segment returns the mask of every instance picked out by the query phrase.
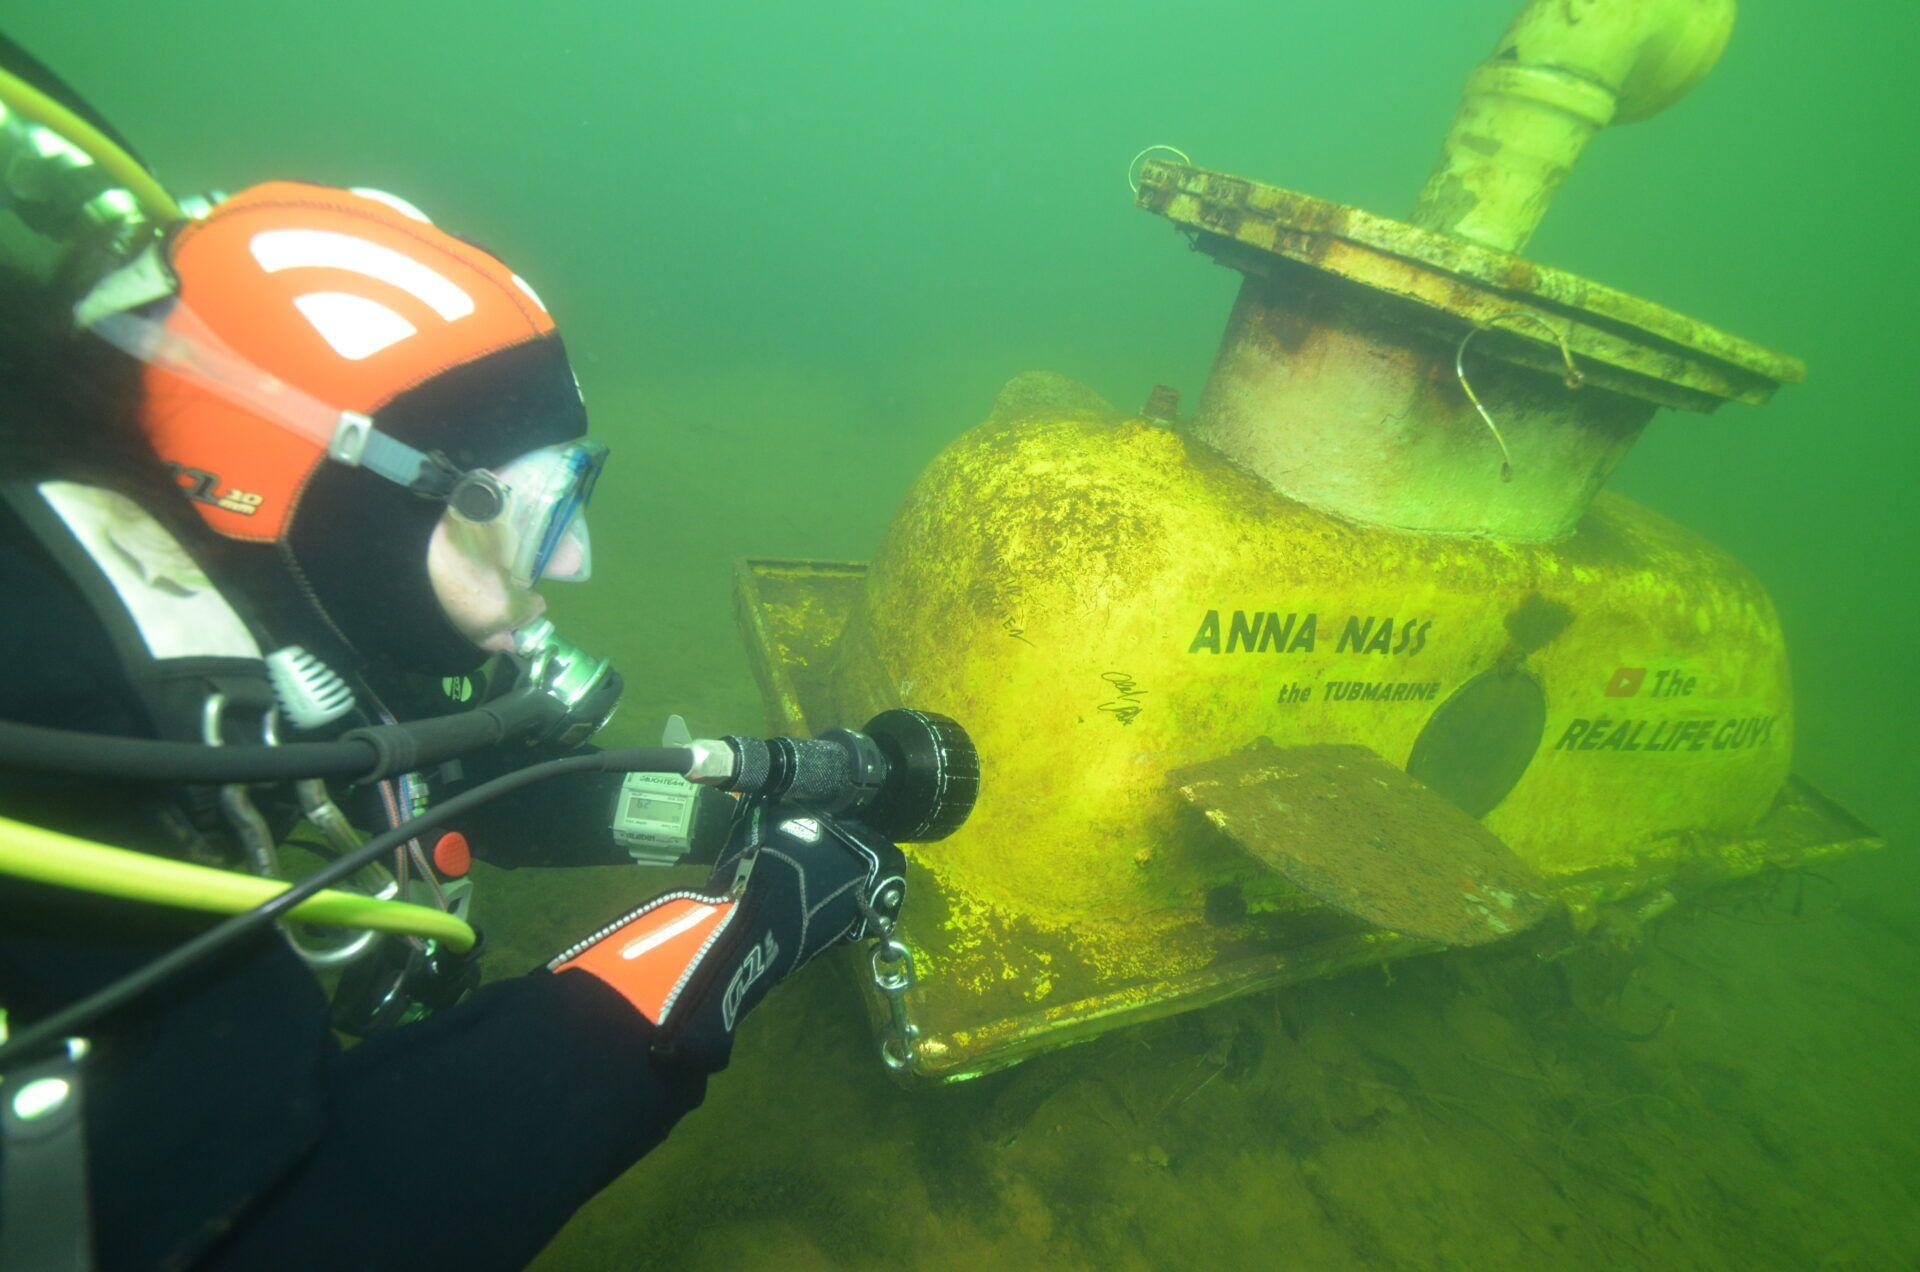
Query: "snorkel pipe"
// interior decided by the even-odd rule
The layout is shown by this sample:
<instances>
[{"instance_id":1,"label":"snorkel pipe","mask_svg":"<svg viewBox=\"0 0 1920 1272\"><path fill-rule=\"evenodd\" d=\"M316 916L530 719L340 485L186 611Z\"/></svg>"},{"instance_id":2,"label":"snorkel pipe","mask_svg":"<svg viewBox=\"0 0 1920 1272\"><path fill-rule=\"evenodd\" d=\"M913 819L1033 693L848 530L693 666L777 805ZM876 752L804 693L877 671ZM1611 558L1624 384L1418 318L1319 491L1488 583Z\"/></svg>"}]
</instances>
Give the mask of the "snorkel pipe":
<instances>
[{"instance_id":1,"label":"snorkel pipe","mask_svg":"<svg viewBox=\"0 0 1920 1272\"><path fill-rule=\"evenodd\" d=\"M1695 87L1716 63L1732 30L1736 0L1532 0L1513 20L1489 59L1470 72L1440 156L1408 221L1419 227L1449 233L1504 252L1520 252L1543 218L1557 189L1596 132L1610 124L1638 122L1662 111Z\"/></svg>"}]
</instances>

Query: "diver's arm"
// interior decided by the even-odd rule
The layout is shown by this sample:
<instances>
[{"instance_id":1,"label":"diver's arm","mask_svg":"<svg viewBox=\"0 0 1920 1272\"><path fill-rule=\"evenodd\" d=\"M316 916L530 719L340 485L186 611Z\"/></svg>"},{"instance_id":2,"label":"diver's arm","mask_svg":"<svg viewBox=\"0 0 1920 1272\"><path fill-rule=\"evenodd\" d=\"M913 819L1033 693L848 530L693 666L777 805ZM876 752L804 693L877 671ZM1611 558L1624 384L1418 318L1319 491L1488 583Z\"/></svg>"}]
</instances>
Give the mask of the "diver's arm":
<instances>
[{"instance_id":1,"label":"diver's arm","mask_svg":"<svg viewBox=\"0 0 1920 1272\"><path fill-rule=\"evenodd\" d=\"M546 971L489 985L455 1008L368 1041L326 1063L326 1124L310 1158L238 1227L211 1267L402 1267L519 1268L532 1258L579 1206L657 1143L704 1095L706 1077L728 1063L735 1026L773 986L826 949L865 934L865 896L900 896L902 861L893 845L857 827L836 828L772 811L746 823L704 889L664 893L616 917L551 960Z\"/></svg>"},{"instance_id":2,"label":"diver's arm","mask_svg":"<svg viewBox=\"0 0 1920 1272\"><path fill-rule=\"evenodd\" d=\"M332 1056L321 1077L326 1108L323 1132L307 1160L247 1216L210 1262L211 1267L460 1267L469 1271L523 1267L583 1203L654 1146L704 1097L705 1073L656 1063L651 1056L655 1028L606 985L586 976L536 974L489 984L457 1007Z\"/></svg>"},{"instance_id":3,"label":"diver's arm","mask_svg":"<svg viewBox=\"0 0 1920 1272\"><path fill-rule=\"evenodd\" d=\"M678 783L691 807L679 840L669 850L655 840L643 848L619 841L614 828L632 774L581 771L536 784L491 800L466 814L450 826L463 836L472 855L495 867L625 865L639 856L653 864L663 864L659 853L678 854L681 864L711 865L718 858L737 811L732 797L713 787ZM515 747L497 749L462 760L458 777L438 776L432 781L433 798L438 802L537 759L553 758L552 752L536 755ZM364 805L362 825L385 825L376 803ZM576 754L596 749L582 746Z\"/></svg>"},{"instance_id":4,"label":"diver's arm","mask_svg":"<svg viewBox=\"0 0 1920 1272\"><path fill-rule=\"evenodd\" d=\"M732 799L714 787L686 787L686 822L669 833L656 824L623 823L624 834L615 831L634 775L584 771L545 781L490 800L446 828L459 832L472 856L499 868L626 864L637 859L660 865L677 851L686 864L710 864L717 859L733 815ZM387 672L366 677L366 689L385 711L406 720L443 716L491 701L518 683L519 669L498 658L469 677L440 678ZM464 756L425 775L434 801L443 801L528 764L565 755L590 753L599 748L584 745L572 751L508 742ZM362 826L392 825L377 791L353 791L348 810Z\"/></svg>"},{"instance_id":5,"label":"diver's arm","mask_svg":"<svg viewBox=\"0 0 1920 1272\"><path fill-rule=\"evenodd\" d=\"M552 779L489 801L445 828L461 834L473 856L499 867L625 864L631 855L614 840L610 821L622 781L621 774L579 773ZM515 742L470 754L425 775L434 802L440 802L517 768L565 753L555 750L532 750ZM451 698L438 678L390 674L368 680L371 689L393 714L408 720L446 715L472 706L477 698ZM391 825L381 793L365 786L350 793L344 806L360 827Z\"/></svg>"}]
</instances>

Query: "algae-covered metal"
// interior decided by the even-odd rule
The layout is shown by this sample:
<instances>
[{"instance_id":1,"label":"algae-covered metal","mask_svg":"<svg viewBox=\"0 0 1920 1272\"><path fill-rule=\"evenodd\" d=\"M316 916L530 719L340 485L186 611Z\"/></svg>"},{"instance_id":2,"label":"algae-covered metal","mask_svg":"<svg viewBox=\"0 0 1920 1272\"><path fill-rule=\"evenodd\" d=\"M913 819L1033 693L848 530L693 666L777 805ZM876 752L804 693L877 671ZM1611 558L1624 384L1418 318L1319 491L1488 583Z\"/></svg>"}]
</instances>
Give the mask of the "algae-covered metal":
<instances>
[{"instance_id":1,"label":"algae-covered metal","mask_svg":"<svg viewBox=\"0 0 1920 1272\"><path fill-rule=\"evenodd\" d=\"M1193 422L1183 425L1164 402L1134 418L1063 377L1031 374L1011 382L985 422L944 449L915 483L869 566L747 561L737 577L743 624L775 726L804 732L910 705L961 719L980 748L983 792L970 823L949 841L910 853L909 899L899 927L922 973L906 1004L920 1035L914 1073L957 1080L1114 1027L1243 992L1498 934L1506 907L1462 911L1498 892L1512 897L1516 928L1550 903L1581 933L1613 903L1866 847L1873 834L1792 777L1793 706L1780 623L1755 577L1710 543L1601 486L1659 405L1707 411L1726 401L1759 402L1803 373L1798 362L1644 301L1513 255L1601 113L1573 99L1597 84L1615 117L1645 115L1684 91L1716 57L1730 7L1724 0L1536 0L1475 78L1413 225L1185 164L1146 163L1137 198L1247 277ZM1337 828L1282 804L1313 785L1372 799L1366 817ZM1290 761L1235 793L1214 779L1269 763L1247 753L1261 739ZM1552 143L1528 192L1526 144ZM1362 749L1402 774L1391 782L1356 759ZM1553 120L1571 101L1587 120Z\"/></svg>"},{"instance_id":2,"label":"algae-covered metal","mask_svg":"<svg viewBox=\"0 0 1920 1272\"><path fill-rule=\"evenodd\" d=\"M1364 747L1316 745L1285 748L1263 746L1171 773L1176 792L1224 835L1314 900L1382 929L1456 948L1509 939L1544 918L1549 908L1544 882L1474 817Z\"/></svg>"},{"instance_id":3,"label":"algae-covered metal","mask_svg":"<svg viewBox=\"0 0 1920 1272\"><path fill-rule=\"evenodd\" d=\"M922 850L909 845L909 900L901 929L923 973L907 1004L922 1039L913 1073L939 1081L963 1078L1113 1029L1245 993L1434 950L1440 943L1391 933L1314 904L1205 828L1196 829L1166 776L1183 761L1207 759L1203 742L1172 754L1142 727L1164 737L1188 697L1204 708L1209 682L1242 690L1213 717L1218 735L1251 741L1287 698L1299 721L1281 740L1397 738L1406 755L1435 703L1364 686L1384 679L1348 674L1369 664L1332 644L1312 660L1235 640L1229 611L1220 655L1185 653L1194 633L1184 633L1167 660L1205 659L1209 675L1181 685L1136 679L1131 700L1097 668L1049 676L1049 643L1077 623L1071 614L1035 627L993 606L938 639L948 608L928 612L925 638L898 651L897 667L912 670L936 642L958 655L939 678L892 684L910 704L952 704L951 676L977 686L962 698L987 709L966 718L983 752L981 811L956 837ZM1525 816L1490 817L1487 825L1507 840L1522 821L1540 821L1541 835L1516 848L1583 929L1610 900L1820 860L1876 845L1873 833L1796 780L1750 795L1753 822L1695 829L1671 797L1692 782L1724 776L1718 762L1784 746L1782 736L1729 753L1737 724L1717 748L1705 721L1721 698L1655 697L1665 683L1652 668L1629 696L1633 667L1611 695L1557 662L1549 679L1598 709L1584 717L1572 703L1558 707L1539 747L1542 773L1617 780L1547 787ZM869 588L867 566L749 559L736 572L736 594L772 728L804 735L862 715L846 701L884 702L891 673L870 655L872 624L858 616ZM1513 638L1497 616L1475 638L1497 657ZM1555 825L1579 826L1577 861L1556 855ZM947 560L954 572L983 548L969 536ZM1031 666L994 693L994 678L1026 654ZM1234 709L1254 702L1245 734L1225 726ZM1522 619L1521 645L1551 628L1550 622ZM1028 685L1060 678L1060 695L1028 696ZM1443 673L1448 684L1474 678L1460 665ZM1129 725L1112 709L1142 703Z\"/></svg>"},{"instance_id":4,"label":"algae-covered metal","mask_svg":"<svg viewBox=\"0 0 1920 1272\"><path fill-rule=\"evenodd\" d=\"M1263 735L1278 745L1359 744L1404 767L1419 753L1423 781L1463 802L1495 801L1483 820L1583 923L1607 900L1819 857L1867 842L1867 832L1788 785L1793 712L1778 621L1762 588L1739 564L1682 528L1615 495L1598 497L1579 535L1558 545L1412 535L1342 522L1286 498L1176 430L1124 417L1058 377L1026 377L1009 388L993 418L946 449L916 484L870 567L751 564L741 572L743 608L777 728L812 730L902 704L943 710L965 721L984 759L982 797L971 823L949 841L917 851L902 930L924 975L908 1005L923 1033L916 1073L959 1078L1111 1027L1247 991L1437 947L1323 907L1193 819L1167 779L1177 769L1230 754Z\"/></svg>"},{"instance_id":5,"label":"algae-covered metal","mask_svg":"<svg viewBox=\"0 0 1920 1272\"><path fill-rule=\"evenodd\" d=\"M1426 532L1547 540L1568 534L1659 405L1708 412L1727 400L1763 403L1779 384L1803 378L1801 363L1654 304L1516 255L1594 132L1615 119L1643 119L1685 94L1715 63L1732 24L1733 0L1532 0L1511 24L1488 61L1475 70L1410 224L1224 173L1156 160L1142 166L1135 202L1192 234L1196 246L1246 275L1194 422L1195 435L1294 498L1348 518ZM1473 381L1464 354L1475 335Z\"/></svg>"}]
</instances>

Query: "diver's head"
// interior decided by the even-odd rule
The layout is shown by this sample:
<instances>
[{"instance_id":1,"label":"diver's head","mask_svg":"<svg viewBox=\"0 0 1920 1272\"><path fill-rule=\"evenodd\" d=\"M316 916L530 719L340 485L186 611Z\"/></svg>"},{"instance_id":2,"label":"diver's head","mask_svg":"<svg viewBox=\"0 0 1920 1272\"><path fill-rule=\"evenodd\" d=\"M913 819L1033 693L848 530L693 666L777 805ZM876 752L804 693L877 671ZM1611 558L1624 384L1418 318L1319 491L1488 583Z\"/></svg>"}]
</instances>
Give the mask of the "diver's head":
<instances>
[{"instance_id":1,"label":"diver's head","mask_svg":"<svg viewBox=\"0 0 1920 1272\"><path fill-rule=\"evenodd\" d=\"M146 359L142 425L210 528L287 572L334 633L362 655L423 671L450 673L469 669L544 608L532 588L543 579L585 577L588 544L580 514L606 451L584 435L586 414L555 325L533 290L495 257L433 226L411 204L377 193L273 182L226 200L167 240L165 263L177 280L175 295L135 311L93 320L95 330Z\"/></svg>"},{"instance_id":2,"label":"diver's head","mask_svg":"<svg viewBox=\"0 0 1920 1272\"><path fill-rule=\"evenodd\" d=\"M545 600L533 589L543 581L581 581L591 573L591 549L584 510L607 452L600 444L584 440L534 450L488 472L497 479L487 492L473 496L482 504L476 511L453 500L436 524L427 547L427 573L436 598L451 622L475 646L494 653L514 650L514 634L544 614Z\"/></svg>"}]
</instances>

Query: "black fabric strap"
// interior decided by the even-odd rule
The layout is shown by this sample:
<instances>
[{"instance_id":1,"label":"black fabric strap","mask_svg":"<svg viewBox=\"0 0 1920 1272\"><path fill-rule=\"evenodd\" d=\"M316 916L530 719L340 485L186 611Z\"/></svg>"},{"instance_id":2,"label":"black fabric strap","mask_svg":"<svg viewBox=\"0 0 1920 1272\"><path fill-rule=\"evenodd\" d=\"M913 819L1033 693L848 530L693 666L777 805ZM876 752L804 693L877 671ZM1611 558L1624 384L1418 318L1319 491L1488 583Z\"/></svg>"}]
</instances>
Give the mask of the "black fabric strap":
<instances>
[{"instance_id":1,"label":"black fabric strap","mask_svg":"<svg viewBox=\"0 0 1920 1272\"><path fill-rule=\"evenodd\" d=\"M112 583L31 482L0 481L0 495L89 604L107 633L129 681L139 695L157 738L196 742L202 739L202 709L210 693L222 693L228 701L226 719L247 732L228 741L259 743L262 717L275 703L261 660L219 655L156 659Z\"/></svg>"}]
</instances>

